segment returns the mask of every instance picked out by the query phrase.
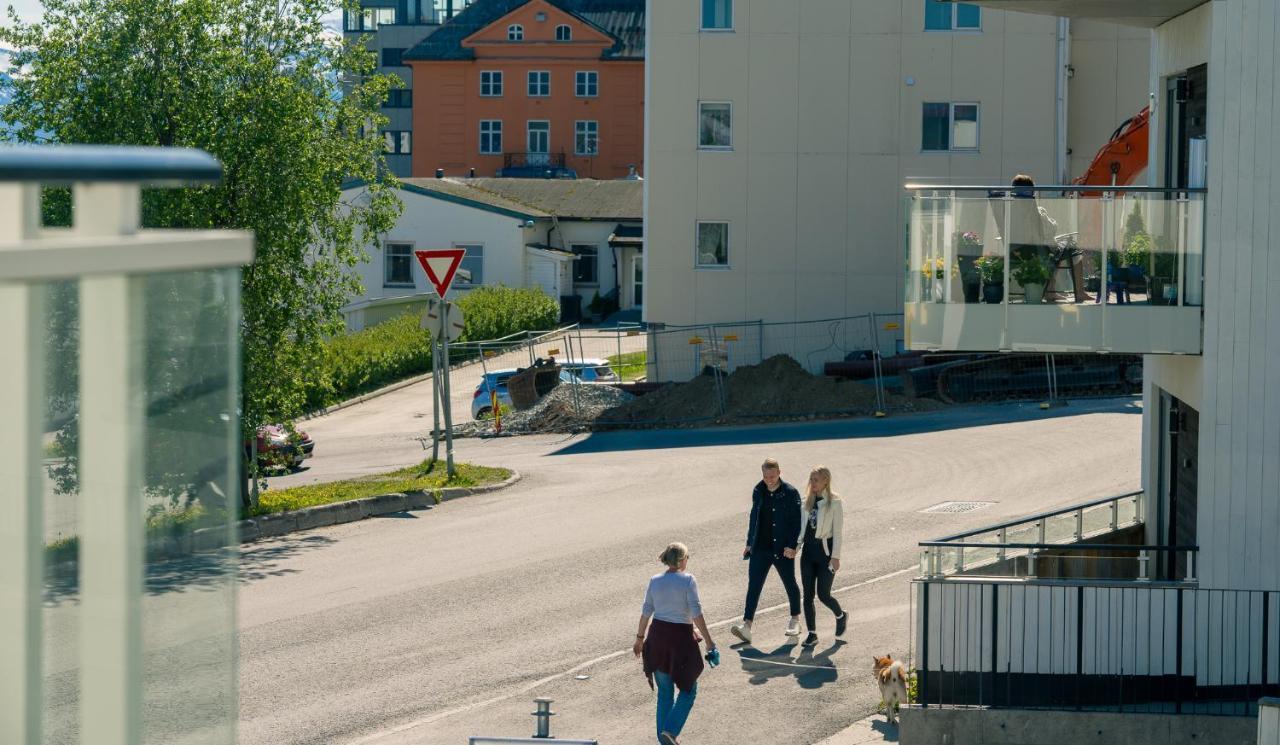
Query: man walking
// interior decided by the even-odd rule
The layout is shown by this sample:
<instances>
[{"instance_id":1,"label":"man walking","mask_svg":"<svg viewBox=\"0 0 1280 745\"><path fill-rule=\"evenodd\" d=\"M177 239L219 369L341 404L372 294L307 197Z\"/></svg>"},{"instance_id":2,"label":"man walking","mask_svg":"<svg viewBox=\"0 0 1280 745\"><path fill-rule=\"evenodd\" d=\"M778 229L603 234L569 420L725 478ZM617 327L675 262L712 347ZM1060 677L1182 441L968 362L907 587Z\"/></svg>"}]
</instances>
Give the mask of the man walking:
<instances>
[{"instance_id":1,"label":"man walking","mask_svg":"<svg viewBox=\"0 0 1280 745\"><path fill-rule=\"evenodd\" d=\"M762 479L753 490L747 544L743 553L744 559L749 559L749 580L743 623L731 626L731 632L744 642L752 643L752 622L765 581L771 568L776 570L787 592L791 618L785 633L789 636L799 636L800 594L795 577L795 559L801 520L801 500L799 492L792 486L782 480L779 462L769 457L762 465Z\"/></svg>"}]
</instances>

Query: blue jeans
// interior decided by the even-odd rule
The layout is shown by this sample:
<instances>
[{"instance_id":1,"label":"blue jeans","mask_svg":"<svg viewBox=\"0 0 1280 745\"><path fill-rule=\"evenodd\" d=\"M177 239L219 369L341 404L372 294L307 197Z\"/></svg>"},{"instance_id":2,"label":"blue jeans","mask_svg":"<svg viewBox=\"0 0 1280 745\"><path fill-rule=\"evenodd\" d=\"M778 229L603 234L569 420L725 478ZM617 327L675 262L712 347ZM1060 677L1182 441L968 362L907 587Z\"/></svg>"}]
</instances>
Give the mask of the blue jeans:
<instances>
[{"instance_id":1,"label":"blue jeans","mask_svg":"<svg viewBox=\"0 0 1280 745\"><path fill-rule=\"evenodd\" d=\"M676 696L675 684L671 677L663 672L655 671L654 676L657 688L657 709L656 722L659 739L662 732L666 732L674 736L678 736L686 722L695 701L697 688L696 682L689 691L682 691Z\"/></svg>"}]
</instances>

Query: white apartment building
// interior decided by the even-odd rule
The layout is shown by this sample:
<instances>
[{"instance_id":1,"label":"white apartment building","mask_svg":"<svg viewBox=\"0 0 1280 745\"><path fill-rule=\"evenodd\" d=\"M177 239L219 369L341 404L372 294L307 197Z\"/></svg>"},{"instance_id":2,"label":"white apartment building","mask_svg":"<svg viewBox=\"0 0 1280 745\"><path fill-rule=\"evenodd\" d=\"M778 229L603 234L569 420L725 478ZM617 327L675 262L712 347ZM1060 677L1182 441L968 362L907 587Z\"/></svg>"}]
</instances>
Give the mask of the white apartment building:
<instances>
[{"instance_id":1,"label":"white apartment building","mask_svg":"<svg viewBox=\"0 0 1280 745\"><path fill-rule=\"evenodd\" d=\"M1089 20L1076 22L935 0L652 0L648 36L646 231L647 321L675 326L751 321L803 321L902 311L905 209L902 184L922 180L938 183L1006 183L1015 173L1028 173L1039 183L1058 183L1083 170L1117 125L1148 103L1149 31ZM782 338L761 341L762 354L785 350L816 370L840 350L819 354ZM892 352L892 334L880 340Z\"/></svg>"}]
</instances>

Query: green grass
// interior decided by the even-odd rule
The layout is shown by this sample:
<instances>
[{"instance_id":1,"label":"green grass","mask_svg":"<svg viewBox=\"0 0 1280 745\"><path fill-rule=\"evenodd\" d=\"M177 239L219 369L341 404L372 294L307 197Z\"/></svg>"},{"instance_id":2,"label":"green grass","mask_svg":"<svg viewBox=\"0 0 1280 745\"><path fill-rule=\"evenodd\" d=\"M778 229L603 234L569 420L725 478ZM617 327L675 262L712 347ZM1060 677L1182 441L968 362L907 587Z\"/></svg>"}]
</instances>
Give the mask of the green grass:
<instances>
[{"instance_id":1,"label":"green grass","mask_svg":"<svg viewBox=\"0 0 1280 745\"><path fill-rule=\"evenodd\" d=\"M647 351L624 353L620 355L613 355L607 358L610 365L622 381L633 381L646 376L647 364Z\"/></svg>"},{"instance_id":2,"label":"green grass","mask_svg":"<svg viewBox=\"0 0 1280 745\"><path fill-rule=\"evenodd\" d=\"M427 460L420 464L387 473L329 483L266 491L261 494L258 508L250 516L269 514L387 494L432 490L450 487L468 487L492 484L503 481L512 474L508 469L479 466L462 463L457 464L454 479L446 478L446 468L443 462Z\"/></svg>"}]
</instances>

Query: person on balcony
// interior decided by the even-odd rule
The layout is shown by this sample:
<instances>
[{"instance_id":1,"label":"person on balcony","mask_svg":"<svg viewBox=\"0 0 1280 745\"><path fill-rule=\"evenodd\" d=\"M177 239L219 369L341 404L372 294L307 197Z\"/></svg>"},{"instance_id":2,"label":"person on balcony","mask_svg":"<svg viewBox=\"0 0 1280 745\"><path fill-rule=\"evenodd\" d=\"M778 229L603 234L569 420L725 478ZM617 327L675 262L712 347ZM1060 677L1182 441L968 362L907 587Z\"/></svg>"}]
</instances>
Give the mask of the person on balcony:
<instances>
[{"instance_id":1,"label":"person on balcony","mask_svg":"<svg viewBox=\"0 0 1280 745\"><path fill-rule=\"evenodd\" d=\"M1033 257L1046 265L1050 271L1049 279L1044 289L1046 296L1055 292L1056 271L1064 260L1068 260L1076 303L1088 302L1088 296L1084 288L1081 252L1068 242L1065 246L1059 245L1056 222L1038 202L1033 178L1025 174L1017 174L1011 182L1013 200L1010 206L1010 249L1009 260L1015 262Z\"/></svg>"},{"instance_id":2,"label":"person on balcony","mask_svg":"<svg viewBox=\"0 0 1280 745\"><path fill-rule=\"evenodd\" d=\"M815 595L836 616L835 636L842 637L846 629L848 617L831 593L835 573L839 570L843 527L843 505L840 496L831 491L831 473L826 467L816 466L811 471L803 505L800 563L804 615L808 633L801 646L810 647L817 645Z\"/></svg>"},{"instance_id":3,"label":"person on balcony","mask_svg":"<svg viewBox=\"0 0 1280 745\"><path fill-rule=\"evenodd\" d=\"M730 631L747 644L752 642L752 623L762 589L771 568L777 571L787 593L791 617L785 635L799 636L800 592L795 577L795 561L801 525L801 502L799 491L781 479L780 464L770 457L761 466L762 480L754 487L746 546L742 558L749 560L749 578L743 623L732 625Z\"/></svg>"},{"instance_id":4,"label":"person on balcony","mask_svg":"<svg viewBox=\"0 0 1280 745\"><path fill-rule=\"evenodd\" d=\"M633 650L635 655L643 659L643 669L651 688L656 684L658 694L656 716L657 740L662 745L679 745L678 737L687 721L697 694L697 680L704 668L698 645L699 640L705 642L709 659L715 666L718 656L703 614L696 579L686 571L689 558L688 548L683 543L672 543L657 557L668 569L651 578L646 592Z\"/></svg>"}]
</instances>

